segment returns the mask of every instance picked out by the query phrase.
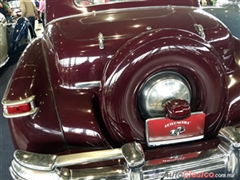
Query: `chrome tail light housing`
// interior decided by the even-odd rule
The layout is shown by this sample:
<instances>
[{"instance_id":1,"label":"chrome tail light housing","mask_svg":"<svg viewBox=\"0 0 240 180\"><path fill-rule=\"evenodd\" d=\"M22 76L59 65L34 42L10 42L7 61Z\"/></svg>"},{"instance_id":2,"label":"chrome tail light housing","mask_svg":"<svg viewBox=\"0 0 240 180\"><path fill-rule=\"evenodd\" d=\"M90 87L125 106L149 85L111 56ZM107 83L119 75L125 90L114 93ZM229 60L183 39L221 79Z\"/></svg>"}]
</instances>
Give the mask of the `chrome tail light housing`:
<instances>
[{"instance_id":1,"label":"chrome tail light housing","mask_svg":"<svg viewBox=\"0 0 240 180\"><path fill-rule=\"evenodd\" d=\"M3 99L2 103L3 105L3 116L7 118L14 118L27 116L31 116L37 113L39 109L39 108L35 106L34 99L35 101L35 96L33 95L25 99L18 100L12 101Z\"/></svg>"}]
</instances>

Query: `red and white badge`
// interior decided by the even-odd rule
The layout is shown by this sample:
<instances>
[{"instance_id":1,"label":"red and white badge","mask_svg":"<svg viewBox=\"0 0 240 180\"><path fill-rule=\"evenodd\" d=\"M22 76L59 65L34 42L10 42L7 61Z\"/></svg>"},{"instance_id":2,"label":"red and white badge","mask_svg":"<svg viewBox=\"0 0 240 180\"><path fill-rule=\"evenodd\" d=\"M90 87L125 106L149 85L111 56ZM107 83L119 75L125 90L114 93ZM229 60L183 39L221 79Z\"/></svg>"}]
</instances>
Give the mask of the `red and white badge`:
<instances>
[{"instance_id":1,"label":"red and white badge","mask_svg":"<svg viewBox=\"0 0 240 180\"><path fill-rule=\"evenodd\" d=\"M191 141L201 139L204 137L205 114L206 113L200 112L196 112L198 113L192 113L191 116L185 119L181 120L172 120L168 118L164 117L155 118L147 119L146 122L146 134L147 142L148 146L158 146L177 143Z\"/></svg>"}]
</instances>

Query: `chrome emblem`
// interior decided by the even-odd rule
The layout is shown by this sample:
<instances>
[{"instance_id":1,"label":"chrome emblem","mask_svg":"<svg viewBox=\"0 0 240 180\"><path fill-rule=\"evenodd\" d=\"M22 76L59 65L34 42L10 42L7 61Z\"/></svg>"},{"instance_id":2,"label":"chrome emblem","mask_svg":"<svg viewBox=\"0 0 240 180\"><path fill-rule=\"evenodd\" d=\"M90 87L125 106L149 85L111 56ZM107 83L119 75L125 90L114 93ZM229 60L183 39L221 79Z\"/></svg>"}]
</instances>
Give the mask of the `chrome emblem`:
<instances>
[{"instance_id":1,"label":"chrome emblem","mask_svg":"<svg viewBox=\"0 0 240 180\"><path fill-rule=\"evenodd\" d=\"M194 24L194 26L199 35L204 39L205 39L205 35L203 26L200 24Z\"/></svg>"},{"instance_id":2,"label":"chrome emblem","mask_svg":"<svg viewBox=\"0 0 240 180\"><path fill-rule=\"evenodd\" d=\"M100 49L104 49L104 37L102 33L101 32L98 34L99 48Z\"/></svg>"},{"instance_id":3,"label":"chrome emblem","mask_svg":"<svg viewBox=\"0 0 240 180\"><path fill-rule=\"evenodd\" d=\"M181 126L179 127L175 128L177 129L173 129L170 131L170 135L173 136L179 136L181 134L185 131L185 127Z\"/></svg>"}]
</instances>

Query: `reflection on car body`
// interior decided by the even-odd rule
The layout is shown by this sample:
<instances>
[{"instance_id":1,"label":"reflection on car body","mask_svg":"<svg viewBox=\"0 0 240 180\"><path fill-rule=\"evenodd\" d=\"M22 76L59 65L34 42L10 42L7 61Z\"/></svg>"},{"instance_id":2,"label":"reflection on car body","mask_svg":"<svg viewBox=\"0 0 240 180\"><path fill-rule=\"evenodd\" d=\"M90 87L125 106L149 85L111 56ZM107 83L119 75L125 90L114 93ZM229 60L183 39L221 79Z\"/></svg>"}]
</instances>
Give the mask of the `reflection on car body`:
<instances>
[{"instance_id":1,"label":"reflection on car body","mask_svg":"<svg viewBox=\"0 0 240 180\"><path fill-rule=\"evenodd\" d=\"M121 2L82 3L76 0L46 0L46 28L42 37L36 38L23 52L6 89L2 100L4 116L8 119L13 142L16 149L10 169L13 178L26 180L51 179L99 179L111 180L116 179L134 180L143 179L172 179L166 174L181 174L173 179L184 179L185 172L200 172L213 175L219 173L234 179L239 179L240 158L239 154L240 140L239 118L240 114L240 41L228 24L207 12L208 8L201 7L198 0L179 1L173 0L119 1ZM224 15L224 9L219 9L219 14ZM189 179L197 179L191 175Z\"/></svg>"}]
</instances>

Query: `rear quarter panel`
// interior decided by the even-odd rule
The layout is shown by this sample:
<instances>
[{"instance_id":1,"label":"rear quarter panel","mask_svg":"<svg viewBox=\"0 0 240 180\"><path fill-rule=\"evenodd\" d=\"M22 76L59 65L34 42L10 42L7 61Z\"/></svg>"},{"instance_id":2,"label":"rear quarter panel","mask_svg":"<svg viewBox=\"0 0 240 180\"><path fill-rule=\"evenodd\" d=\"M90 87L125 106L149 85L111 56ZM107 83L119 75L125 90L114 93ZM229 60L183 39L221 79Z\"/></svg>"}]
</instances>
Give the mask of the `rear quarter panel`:
<instances>
[{"instance_id":1,"label":"rear quarter panel","mask_svg":"<svg viewBox=\"0 0 240 180\"><path fill-rule=\"evenodd\" d=\"M23 99L32 95L36 95L36 106L38 106L40 110L35 116L31 116L15 118L9 118L9 123L12 137L16 149L24 149L29 151L48 152L57 152L61 151L66 150L66 148L62 131L56 110L51 84L49 82L49 78L44 58L44 53L48 53L43 51L42 50L42 43L41 39L35 39L32 43L32 45L25 49L21 56L17 65L14 73L9 83L4 96L8 100L18 100Z\"/></svg>"}]
</instances>

